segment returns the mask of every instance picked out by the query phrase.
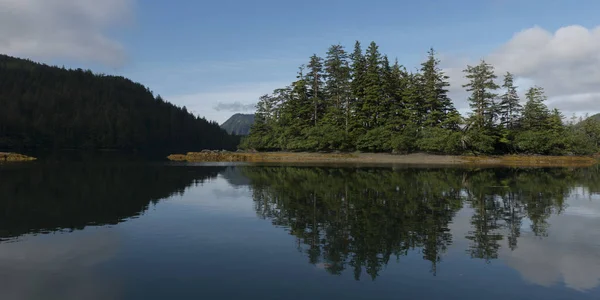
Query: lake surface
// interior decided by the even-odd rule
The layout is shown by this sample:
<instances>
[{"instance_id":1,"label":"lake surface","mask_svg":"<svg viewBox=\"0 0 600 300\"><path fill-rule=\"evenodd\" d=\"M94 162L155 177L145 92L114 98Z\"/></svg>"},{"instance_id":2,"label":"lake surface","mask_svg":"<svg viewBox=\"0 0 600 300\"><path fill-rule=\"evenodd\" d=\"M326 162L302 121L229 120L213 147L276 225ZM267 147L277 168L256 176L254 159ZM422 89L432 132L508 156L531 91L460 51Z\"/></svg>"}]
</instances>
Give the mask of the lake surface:
<instances>
[{"instance_id":1,"label":"lake surface","mask_svg":"<svg viewBox=\"0 0 600 300\"><path fill-rule=\"evenodd\" d=\"M35 162L37 163L0 166L0 300L20 299L600 299L600 171L598 167L579 169L495 169L404 167L341 167L245 166L157 163Z\"/></svg>"}]
</instances>

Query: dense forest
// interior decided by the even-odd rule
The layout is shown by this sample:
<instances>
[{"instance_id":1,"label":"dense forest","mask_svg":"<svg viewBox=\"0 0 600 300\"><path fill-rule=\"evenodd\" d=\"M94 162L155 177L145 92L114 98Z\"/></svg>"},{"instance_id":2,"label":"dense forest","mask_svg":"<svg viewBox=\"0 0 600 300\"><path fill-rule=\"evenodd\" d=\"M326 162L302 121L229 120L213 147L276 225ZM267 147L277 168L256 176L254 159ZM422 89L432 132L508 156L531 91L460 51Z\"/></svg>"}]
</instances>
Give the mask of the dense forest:
<instances>
[{"instance_id":1,"label":"dense forest","mask_svg":"<svg viewBox=\"0 0 600 300\"><path fill-rule=\"evenodd\" d=\"M499 78L492 65L482 59L478 65L465 67L464 75L469 82L462 87L469 93L470 114L464 117L458 112L448 94L449 78L443 71L433 49L429 50L427 59L418 70L410 72L396 61L392 63L387 56L380 53L377 43L372 42L364 52L358 40L351 54L341 45L332 45L324 58L313 54L308 64L300 67L296 81L261 97L257 105L256 119L249 136L242 141L241 148L258 150L329 151L333 150L406 153L420 151L435 153L459 154L463 153L488 154L522 153L533 154L590 154L598 152L600 140L600 122L595 119L566 121L560 111L549 109L545 103L546 99L543 87L534 86L527 90L523 104L515 86L513 73L506 73Z\"/></svg>"},{"instance_id":2,"label":"dense forest","mask_svg":"<svg viewBox=\"0 0 600 300\"><path fill-rule=\"evenodd\" d=\"M201 149L235 149L240 138L228 135L216 122L210 122L164 100L159 95L155 96L149 89L126 78L93 73L82 69L73 70L40 64L27 60L0 55L0 149L109 149L155 151L189 151Z\"/></svg>"}]
</instances>

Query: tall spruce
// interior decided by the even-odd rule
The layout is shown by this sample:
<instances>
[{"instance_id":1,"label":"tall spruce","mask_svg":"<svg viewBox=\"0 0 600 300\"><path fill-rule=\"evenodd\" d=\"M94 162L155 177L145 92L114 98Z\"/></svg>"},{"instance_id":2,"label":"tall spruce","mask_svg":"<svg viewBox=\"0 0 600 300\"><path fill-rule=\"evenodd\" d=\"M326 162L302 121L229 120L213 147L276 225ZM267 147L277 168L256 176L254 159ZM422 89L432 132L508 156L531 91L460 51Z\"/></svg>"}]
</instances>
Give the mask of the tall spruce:
<instances>
[{"instance_id":1,"label":"tall spruce","mask_svg":"<svg viewBox=\"0 0 600 300\"><path fill-rule=\"evenodd\" d=\"M519 97L517 92L517 88L514 84L514 77L512 73L508 72L504 76L504 82L502 86L505 92L501 97L501 101L499 104L499 111L501 123L505 128L512 129L516 126L522 110Z\"/></svg>"},{"instance_id":2,"label":"tall spruce","mask_svg":"<svg viewBox=\"0 0 600 300\"><path fill-rule=\"evenodd\" d=\"M363 54L360 41L356 41L353 52L351 56L352 65L351 68L351 73L352 77L351 88L353 100L353 105L351 109L354 115L353 130L360 130L364 126L365 114L363 110L365 95L365 86L367 67L364 54Z\"/></svg>"},{"instance_id":3,"label":"tall spruce","mask_svg":"<svg viewBox=\"0 0 600 300\"><path fill-rule=\"evenodd\" d=\"M329 107L328 115L336 126L343 126L345 132L348 133L349 129L351 102L351 95L350 84L351 76L348 55L342 45L334 45L329 48L325 62L325 74L326 78L325 82L326 94L332 103Z\"/></svg>"},{"instance_id":4,"label":"tall spruce","mask_svg":"<svg viewBox=\"0 0 600 300\"><path fill-rule=\"evenodd\" d=\"M463 86L471 94L468 99L471 108L473 112L470 118L471 127L472 126L477 129L492 128L496 110L495 99L499 96L494 92L500 87L494 81L497 77L494 73L494 67L483 59L477 66L468 66L464 71L469 82Z\"/></svg>"},{"instance_id":5,"label":"tall spruce","mask_svg":"<svg viewBox=\"0 0 600 300\"><path fill-rule=\"evenodd\" d=\"M544 102L547 100L545 93L543 88L538 86L534 86L527 90L526 97L527 102L524 107L523 112L523 118L522 122L525 129L544 129L547 127L548 119L550 115L548 108Z\"/></svg>"},{"instance_id":6,"label":"tall spruce","mask_svg":"<svg viewBox=\"0 0 600 300\"><path fill-rule=\"evenodd\" d=\"M390 98L390 102L388 107L388 111L386 125L390 130L399 132L404 128L407 122L407 106L404 97L404 93L408 86L409 76L405 68L400 65L397 58L391 68L389 78L386 78L386 86L388 89L386 92Z\"/></svg>"},{"instance_id":7,"label":"tall spruce","mask_svg":"<svg viewBox=\"0 0 600 300\"><path fill-rule=\"evenodd\" d=\"M428 58L421 66L420 70L421 74L422 85L423 107L419 109L425 118L424 122L424 126L429 127L440 127L447 122L449 114L455 111L453 104L448 95L449 77L443 72L439 66L440 62L435 56L435 52L432 47L428 53Z\"/></svg>"},{"instance_id":8,"label":"tall spruce","mask_svg":"<svg viewBox=\"0 0 600 300\"><path fill-rule=\"evenodd\" d=\"M395 76L393 68L389 61L388 55L383 55L381 66L381 83L382 93L379 105L379 119L380 117L379 126L386 124L392 114L392 109L396 94L399 89L399 81Z\"/></svg>"},{"instance_id":9,"label":"tall spruce","mask_svg":"<svg viewBox=\"0 0 600 300\"><path fill-rule=\"evenodd\" d=\"M364 113L365 121L365 127L370 130L380 124L382 110L380 107L383 96L383 89L381 75L381 60L382 58L377 45L375 42L371 42L366 52L365 58L366 64L366 70L364 86L364 100L362 109Z\"/></svg>"},{"instance_id":10,"label":"tall spruce","mask_svg":"<svg viewBox=\"0 0 600 300\"><path fill-rule=\"evenodd\" d=\"M323 85L323 59L315 54L310 58L310 61L307 67L308 71L305 78L309 87L309 92L313 105L313 114L312 118L315 126L316 126L319 119L323 112L323 99L322 95Z\"/></svg>"}]
</instances>

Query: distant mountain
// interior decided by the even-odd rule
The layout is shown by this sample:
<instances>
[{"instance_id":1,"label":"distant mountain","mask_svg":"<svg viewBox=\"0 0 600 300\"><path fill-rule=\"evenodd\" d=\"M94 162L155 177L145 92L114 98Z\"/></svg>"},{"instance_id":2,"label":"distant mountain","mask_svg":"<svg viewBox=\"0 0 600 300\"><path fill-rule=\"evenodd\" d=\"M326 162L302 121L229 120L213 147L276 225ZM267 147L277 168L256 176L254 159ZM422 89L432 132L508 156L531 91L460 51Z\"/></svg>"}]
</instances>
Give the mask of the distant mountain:
<instances>
[{"instance_id":1,"label":"distant mountain","mask_svg":"<svg viewBox=\"0 0 600 300\"><path fill-rule=\"evenodd\" d=\"M588 118L589 119L593 119L599 121L600 121L600 113L593 115Z\"/></svg>"},{"instance_id":2,"label":"distant mountain","mask_svg":"<svg viewBox=\"0 0 600 300\"><path fill-rule=\"evenodd\" d=\"M237 113L239 114L235 114L231 117L225 122L220 127L230 134L239 135L248 135L250 131L250 128L254 122L254 114L241 114Z\"/></svg>"}]
</instances>

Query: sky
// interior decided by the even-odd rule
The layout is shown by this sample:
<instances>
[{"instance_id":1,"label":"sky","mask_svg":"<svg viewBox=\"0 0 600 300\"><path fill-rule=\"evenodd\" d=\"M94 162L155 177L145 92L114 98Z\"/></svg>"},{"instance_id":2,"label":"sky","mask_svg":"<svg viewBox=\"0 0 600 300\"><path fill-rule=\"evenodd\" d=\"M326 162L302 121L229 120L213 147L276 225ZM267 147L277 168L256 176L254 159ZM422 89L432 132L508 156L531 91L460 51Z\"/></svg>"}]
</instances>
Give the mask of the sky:
<instances>
[{"instance_id":1,"label":"sky","mask_svg":"<svg viewBox=\"0 0 600 300\"><path fill-rule=\"evenodd\" d=\"M196 114L221 123L234 113L251 113L259 96L290 84L299 68L314 53L323 57L329 45L340 43L351 50L357 39L365 45L375 40L381 51L410 69L416 68L425 58L428 49L432 47L437 51L443 68L450 77L452 98L460 112L468 113L467 95L461 86L464 82L463 69L484 59L494 65L499 76L508 71L515 74L521 91L533 85L543 86L549 98L548 107L561 109L566 116L600 113L600 22L597 17L600 0L464 0L458 1L436 0L406 1L309 0L301 1L264 0L174 1L110 0L0 0L0 53L27 58L52 65L88 69L101 73L124 76L145 85L168 101L187 108Z\"/></svg>"}]
</instances>

